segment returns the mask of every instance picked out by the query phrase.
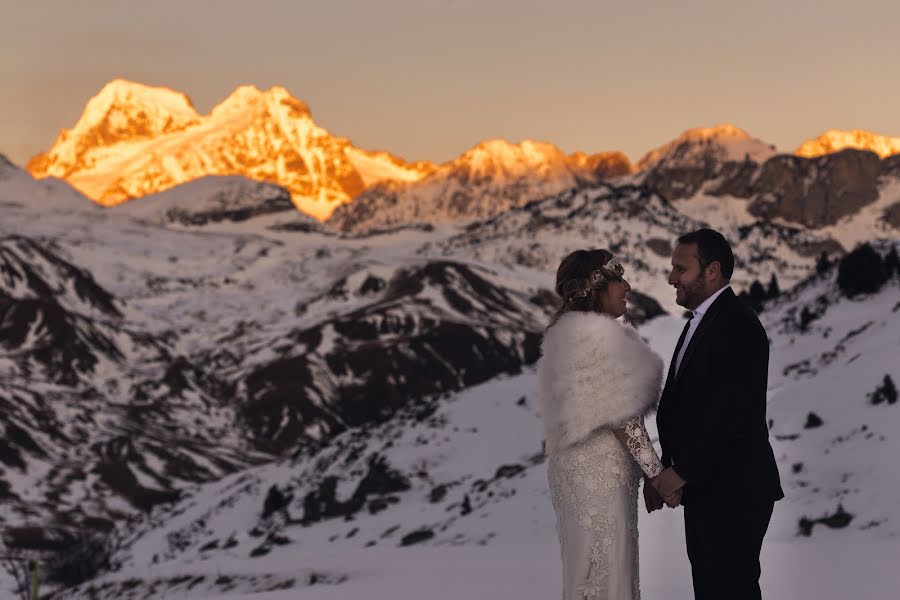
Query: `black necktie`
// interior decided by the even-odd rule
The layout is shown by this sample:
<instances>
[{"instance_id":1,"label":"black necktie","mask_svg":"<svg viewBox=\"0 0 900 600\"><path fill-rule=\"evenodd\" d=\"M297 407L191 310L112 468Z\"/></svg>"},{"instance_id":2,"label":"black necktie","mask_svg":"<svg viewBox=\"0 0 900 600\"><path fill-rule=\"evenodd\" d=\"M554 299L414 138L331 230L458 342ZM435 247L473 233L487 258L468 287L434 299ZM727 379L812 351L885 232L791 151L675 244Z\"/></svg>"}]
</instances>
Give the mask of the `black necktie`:
<instances>
[{"instance_id":1,"label":"black necktie","mask_svg":"<svg viewBox=\"0 0 900 600\"><path fill-rule=\"evenodd\" d=\"M691 312L691 315L686 322L680 337L679 337L671 362L667 379L667 381L677 374L676 369L678 356L683 345L690 327L690 325L694 315Z\"/></svg>"}]
</instances>

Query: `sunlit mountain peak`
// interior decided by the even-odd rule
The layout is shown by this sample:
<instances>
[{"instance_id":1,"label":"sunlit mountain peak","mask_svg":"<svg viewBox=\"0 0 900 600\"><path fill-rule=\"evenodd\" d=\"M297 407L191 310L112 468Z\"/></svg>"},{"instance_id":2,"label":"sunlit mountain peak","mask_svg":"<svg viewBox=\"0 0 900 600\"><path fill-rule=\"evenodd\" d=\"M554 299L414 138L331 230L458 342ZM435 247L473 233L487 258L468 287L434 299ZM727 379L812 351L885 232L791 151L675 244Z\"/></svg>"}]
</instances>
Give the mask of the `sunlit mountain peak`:
<instances>
[{"instance_id":1,"label":"sunlit mountain peak","mask_svg":"<svg viewBox=\"0 0 900 600\"><path fill-rule=\"evenodd\" d=\"M553 144L531 140L514 143L501 139L490 139L477 144L448 165L449 169L464 168L475 175L510 176L520 176L529 172L549 173L555 171L563 173L568 171L567 156Z\"/></svg>"},{"instance_id":2,"label":"sunlit mountain peak","mask_svg":"<svg viewBox=\"0 0 900 600\"><path fill-rule=\"evenodd\" d=\"M310 118L311 114L306 103L294 97L286 88L279 86L274 86L264 92L253 85L244 85L237 88L224 100L213 108L209 116L213 119L232 116L236 113L242 113L265 111L274 114L285 111L293 118Z\"/></svg>"},{"instance_id":3,"label":"sunlit mountain peak","mask_svg":"<svg viewBox=\"0 0 900 600\"><path fill-rule=\"evenodd\" d=\"M718 124L711 127L700 127L687 130L670 142L648 152L638 163L638 170L645 170L657 166L668 168L685 168L701 166L705 161L724 162L750 160L761 163L776 153L774 146L752 137L744 130L732 124Z\"/></svg>"},{"instance_id":4,"label":"sunlit mountain peak","mask_svg":"<svg viewBox=\"0 0 900 600\"><path fill-rule=\"evenodd\" d=\"M163 87L153 87L122 79L115 79L104 86L99 93L88 101L81 116L73 128L61 131L53 147L49 152L37 155L28 164L28 170L36 177L54 176L64 178L94 164L96 157L90 156L95 149L113 146L124 141L139 139L148 139L184 130L200 122L200 117L196 112L190 100L185 94Z\"/></svg>"},{"instance_id":5,"label":"sunlit mountain peak","mask_svg":"<svg viewBox=\"0 0 900 600\"><path fill-rule=\"evenodd\" d=\"M883 158L895 154L900 154L900 137L891 137L877 134L864 130L829 130L814 139L805 141L794 153L799 156L810 157L820 156L848 148L871 151Z\"/></svg>"},{"instance_id":6,"label":"sunlit mountain peak","mask_svg":"<svg viewBox=\"0 0 900 600\"><path fill-rule=\"evenodd\" d=\"M181 130L196 123L200 119L187 95L162 87L152 87L121 79L116 79L104 86L99 93L88 102L82 115L70 133L86 133L90 128L103 127L108 137L104 141L108 143L132 137L148 137Z\"/></svg>"},{"instance_id":7,"label":"sunlit mountain peak","mask_svg":"<svg viewBox=\"0 0 900 600\"><path fill-rule=\"evenodd\" d=\"M182 183L209 175L242 175L253 180L274 183L288 189L297 208L324 221L338 205L349 202L371 184L386 180L415 181L435 169L430 163L408 164L387 152L372 152L354 147L348 139L333 135L313 121L308 106L280 85L264 91L250 84L238 87L206 116L198 115L186 94L118 79L107 84L87 105L74 128L62 132L52 148L29 161L28 170L36 177L59 176L100 204L113 205L165 190Z\"/></svg>"}]
</instances>

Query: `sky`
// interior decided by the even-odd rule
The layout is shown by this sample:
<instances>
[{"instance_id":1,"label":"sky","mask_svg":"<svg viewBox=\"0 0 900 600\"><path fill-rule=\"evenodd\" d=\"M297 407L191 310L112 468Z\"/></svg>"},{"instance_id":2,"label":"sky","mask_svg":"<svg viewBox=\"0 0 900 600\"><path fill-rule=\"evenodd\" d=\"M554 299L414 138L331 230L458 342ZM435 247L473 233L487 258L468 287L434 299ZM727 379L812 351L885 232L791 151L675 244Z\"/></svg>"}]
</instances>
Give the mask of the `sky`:
<instances>
[{"instance_id":1,"label":"sky","mask_svg":"<svg viewBox=\"0 0 900 600\"><path fill-rule=\"evenodd\" d=\"M828 129L866 129L883 135L900 136L900 79L895 74L900 48L900 3L889 0L723 2L719 0L642 1L518 0L207 0L0 0L0 152L20 165L51 146L61 128L73 127L86 103L107 81L119 77L185 92L202 115L241 84L281 85L309 105L316 123L364 148L388 150L408 160L448 161L486 138L533 139L554 143L566 152L621 150L633 161L689 128L730 122L787 152Z\"/></svg>"}]
</instances>

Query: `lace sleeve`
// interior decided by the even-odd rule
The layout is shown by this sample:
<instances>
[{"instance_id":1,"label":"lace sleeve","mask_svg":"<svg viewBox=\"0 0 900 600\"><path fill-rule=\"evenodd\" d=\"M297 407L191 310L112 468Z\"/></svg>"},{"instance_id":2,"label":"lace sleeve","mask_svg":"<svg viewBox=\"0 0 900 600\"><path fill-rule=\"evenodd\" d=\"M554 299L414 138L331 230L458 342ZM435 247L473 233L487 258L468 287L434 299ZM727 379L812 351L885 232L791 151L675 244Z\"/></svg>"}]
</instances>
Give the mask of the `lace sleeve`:
<instances>
[{"instance_id":1,"label":"lace sleeve","mask_svg":"<svg viewBox=\"0 0 900 600\"><path fill-rule=\"evenodd\" d=\"M647 477L652 478L659 474L663 469L662 464L652 445L645 427L643 418L639 416L628 421L621 427L615 430L617 437L621 440Z\"/></svg>"}]
</instances>

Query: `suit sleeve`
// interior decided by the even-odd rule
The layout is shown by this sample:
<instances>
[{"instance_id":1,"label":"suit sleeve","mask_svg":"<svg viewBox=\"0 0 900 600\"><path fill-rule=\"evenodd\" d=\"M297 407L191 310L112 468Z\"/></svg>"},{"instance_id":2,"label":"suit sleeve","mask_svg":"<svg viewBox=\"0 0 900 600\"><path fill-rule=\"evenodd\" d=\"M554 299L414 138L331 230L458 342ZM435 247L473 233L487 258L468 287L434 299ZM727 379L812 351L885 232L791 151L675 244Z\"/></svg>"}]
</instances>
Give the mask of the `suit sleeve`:
<instances>
[{"instance_id":1,"label":"suit sleeve","mask_svg":"<svg viewBox=\"0 0 900 600\"><path fill-rule=\"evenodd\" d=\"M754 403L765 402L765 395L769 348L765 331L755 318L741 315L736 323L730 323L714 338L709 371L709 384L705 402L700 411L690 440L687 445L675 458L675 471L690 485L702 487L709 476L729 466L725 462L728 449L741 434L752 411Z\"/></svg>"}]
</instances>

